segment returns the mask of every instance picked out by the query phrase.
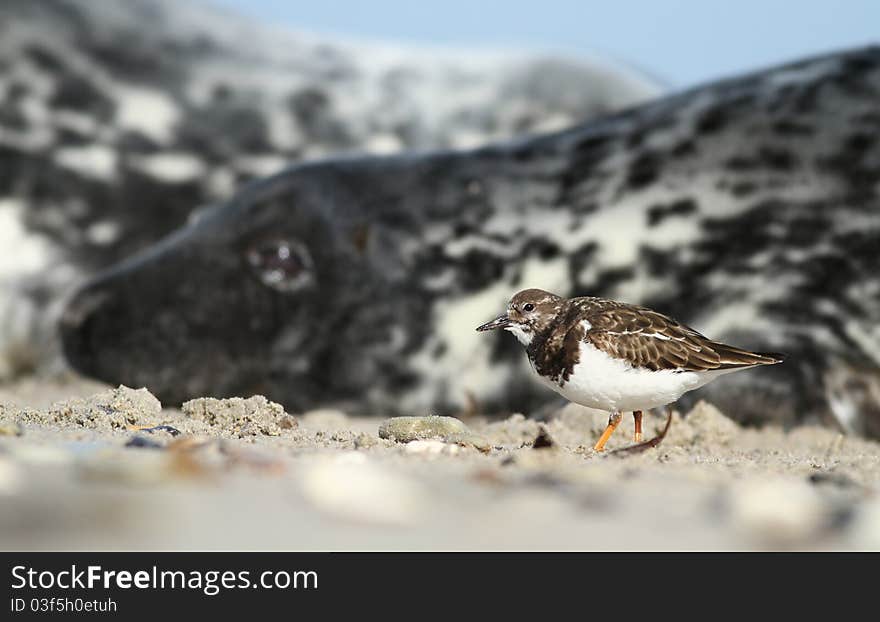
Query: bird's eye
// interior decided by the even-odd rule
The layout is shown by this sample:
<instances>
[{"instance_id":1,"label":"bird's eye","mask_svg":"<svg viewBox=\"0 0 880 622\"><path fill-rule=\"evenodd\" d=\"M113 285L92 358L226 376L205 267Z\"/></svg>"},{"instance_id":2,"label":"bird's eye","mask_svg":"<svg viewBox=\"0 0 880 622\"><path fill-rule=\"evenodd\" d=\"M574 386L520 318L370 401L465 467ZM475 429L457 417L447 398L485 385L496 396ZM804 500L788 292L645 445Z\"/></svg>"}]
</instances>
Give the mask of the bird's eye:
<instances>
[{"instance_id":1,"label":"bird's eye","mask_svg":"<svg viewBox=\"0 0 880 622\"><path fill-rule=\"evenodd\" d=\"M526 303L522 308L524 312L530 312L534 310L535 308L534 304L530 303Z\"/></svg>"},{"instance_id":2,"label":"bird's eye","mask_svg":"<svg viewBox=\"0 0 880 622\"><path fill-rule=\"evenodd\" d=\"M313 262L307 249L299 243L285 239L272 239L256 242L246 249L246 261L262 283L272 288L285 293L291 293L311 284L314 278L313 271Z\"/></svg>"}]
</instances>

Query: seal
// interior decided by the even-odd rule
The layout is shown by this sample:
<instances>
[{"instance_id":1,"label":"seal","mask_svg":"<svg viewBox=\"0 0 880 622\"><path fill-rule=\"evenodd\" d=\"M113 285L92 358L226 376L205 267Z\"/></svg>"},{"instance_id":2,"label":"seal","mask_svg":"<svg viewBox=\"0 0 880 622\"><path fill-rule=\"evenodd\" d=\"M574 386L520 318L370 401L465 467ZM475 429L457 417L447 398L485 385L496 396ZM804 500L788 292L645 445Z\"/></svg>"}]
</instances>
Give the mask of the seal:
<instances>
[{"instance_id":1,"label":"seal","mask_svg":"<svg viewBox=\"0 0 880 622\"><path fill-rule=\"evenodd\" d=\"M4 0L0 26L0 248L0 370L0 381L33 370L45 373L57 360L57 304L73 282L80 281L146 247L183 225L195 210L227 200L236 188L300 161L341 153L386 154L403 150L470 147L519 134L559 128L642 101L661 92L655 83L622 66L597 59L574 61L525 53L435 51L385 44L363 44L290 32L198 3L157 0L115 3L110 7L87 0Z\"/></svg>"},{"instance_id":2,"label":"seal","mask_svg":"<svg viewBox=\"0 0 880 622\"><path fill-rule=\"evenodd\" d=\"M197 394L227 395L260 392L294 410L329 404L364 413L462 409L470 396L487 412L534 407L547 395L526 379L530 371L512 340L477 339L472 330L521 288L540 287L567 297L590 294L648 306L729 344L787 352L788 362L757 375L741 374L689 394L708 398L743 422L830 421L849 431L879 436L880 264L878 253L880 154L880 49L871 47L817 57L688 90L569 130L473 150L330 160L297 166L255 183L146 252L119 264L77 293L61 318L65 352L76 369L108 381L147 387L172 403Z\"/></svg>"}]
</instances>

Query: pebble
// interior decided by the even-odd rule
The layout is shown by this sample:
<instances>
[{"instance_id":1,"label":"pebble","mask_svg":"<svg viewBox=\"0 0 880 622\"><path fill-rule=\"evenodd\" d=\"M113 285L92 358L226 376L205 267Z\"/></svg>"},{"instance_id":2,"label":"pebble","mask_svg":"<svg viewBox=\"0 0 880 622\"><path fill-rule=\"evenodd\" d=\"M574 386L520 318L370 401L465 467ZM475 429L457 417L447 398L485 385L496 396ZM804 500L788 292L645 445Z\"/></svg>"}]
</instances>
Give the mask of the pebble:
<instances>
[{"instance_id":1,"label":"pebble","mask_svg":"<svg viewBox=\"0 0 880 622\"><path fill-rule=\"evenodd\" d=\"M380 424L378 432L380 438L393 440L404 443L412 441L436 438L444 439L452 435L470 434L469 430L464 423L454 417L434 416L404 416L387 419Z\"/></svg>"},{"instance_id":2,"label":"pebble","mask_svg":"<svg viewBox=\"0 0 880 622\"><path fill-rule=\"evenodd\" d=\"M487 439L471 432L463 422L453 417L435 416L411 416L390 418L380 424L378 432L380 438L392 440L401 443L407 443L419 440L439 439L445 442L459 445L472 446L482 451L489 451L491 447Z\"/></svg>"}]
</instances>

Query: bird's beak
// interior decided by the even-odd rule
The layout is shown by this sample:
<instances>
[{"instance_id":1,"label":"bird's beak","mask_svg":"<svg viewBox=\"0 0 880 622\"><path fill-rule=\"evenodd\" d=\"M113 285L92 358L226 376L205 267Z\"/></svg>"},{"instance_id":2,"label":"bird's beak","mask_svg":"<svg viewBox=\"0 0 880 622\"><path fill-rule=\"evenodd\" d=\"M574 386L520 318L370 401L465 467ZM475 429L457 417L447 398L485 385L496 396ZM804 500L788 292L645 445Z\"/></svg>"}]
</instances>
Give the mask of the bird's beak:
<instances>
[{"instance_id":1,"label":"bird's beak","mask_svg":"<svg viewBox=\"0 0 880 622\"><path fill-rule=\"evenodd\" d=\"M480 332L492 330L500 328L505 328L511 325L511 321L506 314L476 328L476 330Z\"/></svg>"}]
</instances>

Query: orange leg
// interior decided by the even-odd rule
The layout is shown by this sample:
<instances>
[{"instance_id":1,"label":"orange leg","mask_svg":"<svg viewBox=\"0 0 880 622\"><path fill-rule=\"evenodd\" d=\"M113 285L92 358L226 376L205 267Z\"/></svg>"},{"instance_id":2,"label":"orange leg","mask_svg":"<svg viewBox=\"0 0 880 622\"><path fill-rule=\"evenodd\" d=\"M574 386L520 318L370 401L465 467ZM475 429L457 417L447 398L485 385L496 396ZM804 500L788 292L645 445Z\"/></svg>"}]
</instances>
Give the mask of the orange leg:
<instances>
[{"instance_id":1,"label":"orange leg","mask_svg":"<svg viewBox=\"0 0 880 622\"><path fill-rule=\"evenodd\" d=\"M621 413L617 412L611 414L608 421L608 425L597 442L594 447L594 451L603 451L605 445L619 424L622 417Z\"/></svg>"},{"instance_id":2,"label":"orange leg","mask_svg":"<svg viewBox=\"0 0 880 622\"><path fill-rule=\"evenodd\" d=\"M633 412L634 422L634 434L633 439L635 443L640 443L642 440L642 411L638 410Z\"/></svg>"}]
</instances>

